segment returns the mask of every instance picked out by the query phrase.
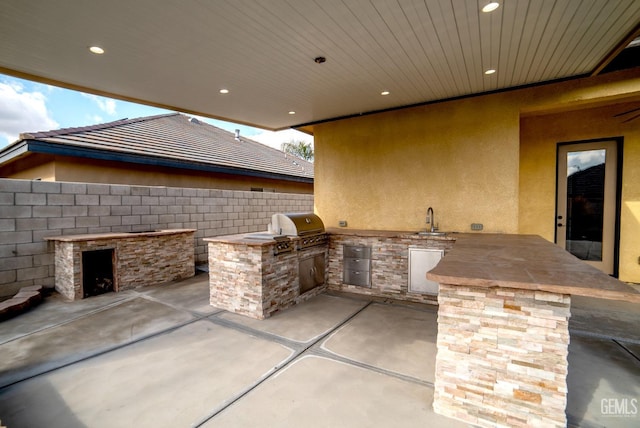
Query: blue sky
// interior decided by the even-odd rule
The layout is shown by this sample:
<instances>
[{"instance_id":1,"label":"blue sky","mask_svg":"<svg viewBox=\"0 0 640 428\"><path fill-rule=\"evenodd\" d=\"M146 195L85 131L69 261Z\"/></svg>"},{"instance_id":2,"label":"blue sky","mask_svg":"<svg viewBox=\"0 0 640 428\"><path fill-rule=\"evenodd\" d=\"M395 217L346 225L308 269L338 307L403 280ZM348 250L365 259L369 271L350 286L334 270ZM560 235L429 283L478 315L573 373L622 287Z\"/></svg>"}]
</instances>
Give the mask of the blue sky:
<instances>
[{"instance_id":1,"label":"blue sky","mask_svg":"<svg viewBox=\"0 0 640 428\"><path fill-rule=\"evenodd\" d=\"M82 93L0 74L0 149L17 140L20 133L52 130L61 128L85 126L113 121L125 118L134 118L169 113L170 111L153 107ZM218 120L202 118L206 122L232 132L239 128L242 135L272 147L280 149L282 143L292 140L314 142L312 137L294 130L274 132Z\"/></svg>"}]
</instances>

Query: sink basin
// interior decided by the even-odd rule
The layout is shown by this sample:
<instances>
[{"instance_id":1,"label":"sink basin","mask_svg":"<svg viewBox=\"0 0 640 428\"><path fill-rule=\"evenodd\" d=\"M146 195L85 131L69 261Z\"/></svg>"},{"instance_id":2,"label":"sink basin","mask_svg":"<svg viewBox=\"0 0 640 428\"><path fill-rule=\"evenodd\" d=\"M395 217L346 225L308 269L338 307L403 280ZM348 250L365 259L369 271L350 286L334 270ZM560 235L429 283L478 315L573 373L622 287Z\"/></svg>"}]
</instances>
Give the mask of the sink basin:
<instances>
[{"instance_id":1,"label":"sink basin","mask_svg":"<svg viewBox=\"0 0 640 428\"><path fill-rule=\"evenodd\" d=\"M420 231L415 233L420 236L444 236L448 233L447 232L441 231L433 231L435 232L427 231Z\"/></svg>"}]
</instances>

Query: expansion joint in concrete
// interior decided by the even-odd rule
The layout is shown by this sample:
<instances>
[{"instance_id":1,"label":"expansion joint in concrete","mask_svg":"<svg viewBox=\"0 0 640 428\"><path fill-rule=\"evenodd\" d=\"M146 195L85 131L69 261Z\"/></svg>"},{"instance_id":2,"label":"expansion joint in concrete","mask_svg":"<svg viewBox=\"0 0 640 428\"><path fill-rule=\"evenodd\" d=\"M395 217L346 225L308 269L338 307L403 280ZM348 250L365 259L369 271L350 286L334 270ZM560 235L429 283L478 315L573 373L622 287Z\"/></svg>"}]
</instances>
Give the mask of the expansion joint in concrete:
<instances>
[{"instance_id":1,"label":"expansion joint in concrete","mask_svg":"<svg viewBox=\"0 0 640 428\"><path fill-rule=\"evenodd\" d=\"M305 343L296 342L288 340L276 335L263 332L225 320L212 316L209 319L214 323L245 332L265 339L274 341L288 347L294 351L291 356L286 359L263 377L215 410L194 426L199 427L206 423L241 399L266 381L274 376L300 358L309 350L317 344L321 342L350 321L372 304L373 302L369 301L362 307L346 318L341 322L326 332Z\"/></svg>"},{"instance_id":2,"label":"expansion joint in concrete","mask_svg":"<svg viewBox=\"0 0 640 428\"><path fill-rule=\"evenodd\" d=\"M619 346L636 360L639 362L640 362L640 355L637 355L624 344L619 341L615 339L611 340Z\"/></svg>"}]
</instances>

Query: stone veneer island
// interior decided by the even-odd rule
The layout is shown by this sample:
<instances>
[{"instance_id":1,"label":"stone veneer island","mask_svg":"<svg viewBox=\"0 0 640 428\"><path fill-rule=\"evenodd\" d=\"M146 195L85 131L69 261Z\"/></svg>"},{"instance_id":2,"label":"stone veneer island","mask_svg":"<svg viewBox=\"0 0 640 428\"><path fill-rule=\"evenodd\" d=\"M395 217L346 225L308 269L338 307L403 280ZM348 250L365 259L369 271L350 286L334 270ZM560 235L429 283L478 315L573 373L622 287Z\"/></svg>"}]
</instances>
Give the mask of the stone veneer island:
<instances>
[{"instance_id":1,"label":"stone veneer island","mask_svg":"<svg viewBox=\"0 0 640 428\"><path fill-rule=\"evenodd\" d=\"M210 300L210 305L235 313L257 319L265 319L278 312L317 295L326 290L326 272L317 272L316 284L307 290L301 282L301 260L318 257L322 260L325 267L327 262L327 243L300 249L300 243L303 238L293 237L282 242L267 238L254 236L259 234L249 234L227 235L204 239L208 244Z\"/></svg>"},{"instance_id":2,"label":"stone veneer island","mask_svg":"<svg viewBox=\"0 0 640 428\"><path fill-rule=\"evenodd\" d=\"M476 425L492 427L501 426L566 426L567 385L570 303L573 295L640 302L640 292L579 260L558 246L537 236L519 235L458 234L454 247L426 277L440 283L435 387L433 408L438 413Z\"/></svg>"}]
</instances>

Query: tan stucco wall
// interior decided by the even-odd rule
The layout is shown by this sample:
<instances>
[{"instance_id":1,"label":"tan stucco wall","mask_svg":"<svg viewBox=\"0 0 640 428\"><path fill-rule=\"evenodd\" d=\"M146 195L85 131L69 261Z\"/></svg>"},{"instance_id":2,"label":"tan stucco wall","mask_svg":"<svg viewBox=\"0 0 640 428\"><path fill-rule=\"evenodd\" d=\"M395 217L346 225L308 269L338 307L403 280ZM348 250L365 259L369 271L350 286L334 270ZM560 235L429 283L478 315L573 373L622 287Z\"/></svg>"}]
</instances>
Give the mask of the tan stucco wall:
<instances>
[{"instance_id":1,"label":"tan stucco wall","mask_svg":"<svg viewBox=\"0 0 640 428\"><path fill-rule=\"evenodd\" d=\"M591 78L586 78L363 116L313 125L315 154L315 209L328 227L338 227L338 220L346 220L350 228L418 230L425 227L426 210L431 205L441 229L469 232L471 223L483 223L485 232L535 233L553 241L553 218L555 206L555 163L550 165L547 156L527 155L529 164L521 168L521 147L520 122L522 116L531 117L549 112L557 113L640 99L640 76L635 69ZM625 152L625 165L637 171L625 174L625 204L633 203L640 190L639 169L638 156ZM626 240L620 247L629 254L637 252L638 245ZM629 278L629 264L621 265L621 277ZM546 211L543 217L531 210L532 205ZM627 232L632 213L623 214ZM528 183L540 179L543 188ZM544 176L532 178L532 170L539 172ZM564 140L577 140L581 138L568 135ZM554 190L548 193L549 183Z\"/></svg>"},{"instance_id":2,"label":"tan stucco wall","mask_svg":"<svg viewBox=\"0 0 640 428\"><path fill-rule=\"evenodd\" d=\"M55 181L55 164L52 156L40 154L28 154L8 164L0 166L0 178L8 178L34 180L39 179L43 181Z\"/></svg>"},{"instance_id":3,"label":"tan stucco wall","mask_svg":"<svg viewBox=\"0 0 640 428\"><path fill-rule=\"evenodd\" d=\"M251 188L262 188L266 191L272 191L283 193L313 193L313 184L290 182L253 177L228 175L134 164L78 158L55 156L30 155L35 161L30 161L31 165L41 161L41 164L27 169L22 169L25 162L21 162L19 171L10 170L8 166L0 170L0 176L7 178L33 179L39 177L45 181L55 181L118 184L196 188L215 188L233 190L251 190ZM40 171L51 171L49 175Z\"/></svg>"},{"instance_id":4,"label":"tan stucco wall","mask_svg":"<svg viewBox=\"0 0 640 428\"><path fill-rule=\"evenodd\" d=\"M481 109L475 99L470 99L362 117L316 126L314 130L315 141L316 201L318 212L326 225L337 226L339 220L346 220L352 228L418 230L426 227L425 220L427 208L433 206L436 221L443 230L468 231L472 222L483 223L486 231L516 233L517 229L517 198L519 135L517 126L518 112L504 108L511 95L499 94L485 98Z\"/></svg>"},{"instance_id":5,"label":"tan stucco wall","mask_svg":"<svg viewBox=\"0 0 640 428\"><path fill-rule=\"evenodd\" d=\"M617 103L608 106L551 114L524 117L521 122L520 183L520 232L525 233L536 233L551 241L554 241L555 207L556 185L555 180L557 143L616 137L623 137L622 194L620 225L620 280L640 283L640 265L638 261L640 251L640 118L627 123L623 122L639 112L616 117L616 115L640 107L640 102L634 103Z\"/></svg>"}]
</instances>

